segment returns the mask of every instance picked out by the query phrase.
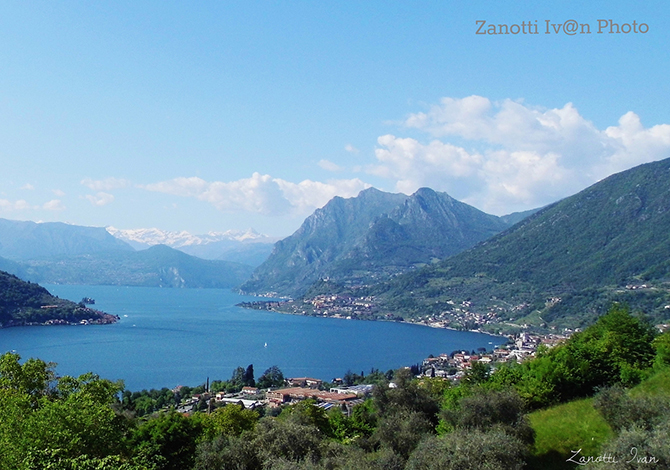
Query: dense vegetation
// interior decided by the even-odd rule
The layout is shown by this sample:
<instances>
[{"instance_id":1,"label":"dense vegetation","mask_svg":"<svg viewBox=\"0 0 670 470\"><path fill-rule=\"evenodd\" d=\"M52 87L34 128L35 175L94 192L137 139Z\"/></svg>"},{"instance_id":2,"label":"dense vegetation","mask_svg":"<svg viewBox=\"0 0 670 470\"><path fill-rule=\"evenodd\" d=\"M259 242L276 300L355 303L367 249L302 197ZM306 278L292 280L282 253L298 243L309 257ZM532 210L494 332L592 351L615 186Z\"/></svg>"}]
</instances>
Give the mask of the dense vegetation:
<instances>
[{"instance_id":1,"label":"dense vegetation","mask_svg":"<svg viewBox=\"0 0 670 470\"><path fill-rule=\"evenodd\" d=\"M90 319L98 320L106 316L102 313L86 307L83 303L79 304L52 296L48 291L39 285L23 281L11 274L0 271L0 327L33 323L44 323L50 320L64 320L70 322L77 322Z\"/></svg>"},{"instance_id":2,"label":"dense vegetation","mask_svg":"<svg viewBox=\"0 0 670 470\"><path fill-rule=\"evenodd\" d=\"M233 404L185 416L175 411L170 398L163 401L163 410L139 417L138 401L127 392L120 394L123 386L87 373L79 378L55 376L54 365L33 358L21 363L17 354L7 353L0 360L0 469L135 470L186 469L203 470L238 469L468 469L574 468L577 460L556 447L568 434L584 436L579 429L566 429L560 424L575 413L588 411L599 430L583 448L583 452L607 452L619 457L619 465L603 464L603 468L668 468L670 457L666 440L670 427L670 333L658 335L640 318L617 306L594 325L564 343L521 365L511 364L492 373L483 365L475 367L456 386L442 379L416 379L408 368L395 372L391 389L384 374L374 371L375 386L372 398L354 407L350 415L337 407L326 412L309 399L284 408L274 417ZM231 379L239 385L253 382L253 367L238 368ZM561 402L578 405L572 409L562 408L558 416L546 407ZM272 379L279 381L278 368L271 368L255 383ZM624 464L633 446L644 463ZM362 375L348 373L350 382L362 379ZM626 388L641 383L631 394ZM574 397L594 397L573 402ZM549 432L554 432L554 440L548 441Z\"/></svg>"},{"instance_id":3,"label":"dense vegetation","mask_svg":"<svg viewBox=\"0 0 670 470\"><path fill-rule=\"evenodd\" d=\"M429 267L405 275L371 290L385 310L399 313L406 318L451 310L449 302L471 301L473 310L481 312L496 310L500 316L537 325L544 323L573 328L590 324L593 317L603 313L613 301L626 302L635 308L644 309L648 315L658 320L668 318L670 301L670 239L667 235L670 231L670 160L646 164L609 177L577 194L545 208L516 225L469 250ZM626 285L645 288L625 289Z\"/></svg>"}]
</instances>

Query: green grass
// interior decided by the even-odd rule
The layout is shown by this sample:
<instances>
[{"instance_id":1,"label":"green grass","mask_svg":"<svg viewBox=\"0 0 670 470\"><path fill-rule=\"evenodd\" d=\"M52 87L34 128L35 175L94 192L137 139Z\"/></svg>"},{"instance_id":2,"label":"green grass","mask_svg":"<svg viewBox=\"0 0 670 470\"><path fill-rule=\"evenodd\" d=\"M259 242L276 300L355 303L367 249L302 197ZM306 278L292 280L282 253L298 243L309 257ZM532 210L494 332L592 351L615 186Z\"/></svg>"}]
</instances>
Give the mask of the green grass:
<instances>
[{"instance_id":1,"label":"green grass","mask_svg":"<svg viewBox=\"0 0 670 470\"><path fill-rule=\"evenodd\" d=\"M670 366L653 373L650 377L632 389L631 389L630 394L634 396L645 395L670 395Z\"/></svg>"},{"instance_id":2,"label":"green grass","mask_svg":"<svg viewBox=\"0 0 670 470\"><path fill-rule=\"evenodd\" d=\"M529 468L538 470L571 469L576 465L565 461L572 456L572 451L582 450L580 455L587 456L597 456L605 443L614 436L613 431L598 412L592 407L592 399L583 399L537 411L528 415L531 425L536 432L535 447Z\"/></svg>"}]
</instances>

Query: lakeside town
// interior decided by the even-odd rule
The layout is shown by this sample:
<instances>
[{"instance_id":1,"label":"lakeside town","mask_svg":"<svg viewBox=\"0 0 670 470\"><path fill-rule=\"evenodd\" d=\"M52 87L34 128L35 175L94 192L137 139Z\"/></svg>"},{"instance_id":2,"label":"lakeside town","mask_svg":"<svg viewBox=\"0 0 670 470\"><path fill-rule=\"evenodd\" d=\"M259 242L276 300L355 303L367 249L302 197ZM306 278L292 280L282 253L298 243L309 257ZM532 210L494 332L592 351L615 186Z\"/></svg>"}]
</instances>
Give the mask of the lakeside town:
<instances>
[{"instance_id":1,"label":"lakeside town","mask_svg":"<svg viewBox=\"0 0 670 470\"><path fill-rule=\"evenodd\" d=\"M515 323L503 313L518 312L528 306L524 304L503 307L499 305L479 311L473 307L473 302L467 300L459 302L447 300L448 308L437 314L432 314L411 318L406 318L397 314L384 312L377 305L375 296L354 296L334 294L321 294L313 297L302 299L290 299L263 301L241 302L238 306L251 309L272 311L280 313L352 320L371 320L398 321L432 327L490 333L502 335L508 330L536 330L532 325ZM568 335L578 330L566 328L562 333ZM561 298L552 298L547 301L554 304L560 302Z\"/></svg>"},{"instance_id":2,"label":"lakeside town","mask_svg":"<svg viewBox=\"0 0 670 470\"><path fill-rule=\"evenodd\" d=\"M395 388L392 371L385 373L375 371L369 376L354 374L349 371L344 377L333 378L331 382L311 377L298 377L282 379L282 385L266 388L246 385L236 392L213 391L208 381L198 392L182 399L176 411L187 414L200 410L212 409L230 404L238 404L247 409L265 408L265 412L308 399L313 400L317 407L327 410L336 406L348 415L352 412L353 407L361 403L372 394L374 386L381 374L387 379L389 388ZM523 332L517 335L509 335L506 344L496 346L489 350L480 347L477 351L460 350L424 358L418 365L406 366L416 378L435 378L456 383L465 377L475 367L490 375L500 364L512 361L520 363L535 356L539 347L551 348L568 339L571 335L540 335ZM178 386L171 391L178 397L183 391L184 387Z\"/></svg>"}]
</instances>

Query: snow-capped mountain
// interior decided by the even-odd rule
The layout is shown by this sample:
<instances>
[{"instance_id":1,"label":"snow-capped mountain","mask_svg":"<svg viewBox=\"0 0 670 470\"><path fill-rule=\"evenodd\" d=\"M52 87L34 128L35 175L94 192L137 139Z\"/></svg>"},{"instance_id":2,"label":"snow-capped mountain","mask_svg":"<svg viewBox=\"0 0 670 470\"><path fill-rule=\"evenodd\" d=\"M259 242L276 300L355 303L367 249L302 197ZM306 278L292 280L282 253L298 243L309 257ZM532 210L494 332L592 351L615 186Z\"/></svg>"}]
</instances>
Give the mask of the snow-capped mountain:
<instances>
[{"instance_id":1,"label":"snow-capped mountain","mask_svg":"<svg viewBox=\"0 0 670 470\"><path fill-rule=\"evenodd\" d=\"M168 231L155 228L127 229L120 229L110 226L105 229L115 237L126 242L139 251L155 245L166 245L191 255L206 259L215 259L240 262L254 266L258 265L270 254L273 245L278 239L257 232L251 228L245 231L231 230L223 232L210 232L206 234L194 235L186 231Z\"/></svg>"}]
</instances>

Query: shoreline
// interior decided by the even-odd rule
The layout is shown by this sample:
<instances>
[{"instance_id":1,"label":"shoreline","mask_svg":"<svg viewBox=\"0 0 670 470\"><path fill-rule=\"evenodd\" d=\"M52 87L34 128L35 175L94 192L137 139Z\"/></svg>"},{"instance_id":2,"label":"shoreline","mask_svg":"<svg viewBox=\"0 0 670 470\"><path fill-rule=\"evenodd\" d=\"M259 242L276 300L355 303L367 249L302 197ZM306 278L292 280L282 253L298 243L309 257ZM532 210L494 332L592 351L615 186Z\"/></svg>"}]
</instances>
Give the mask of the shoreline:
<instances>
[{"instance_id":1,"label":"shoreline","mask_svg":"<svg viewBox=\"0 0 670 470\"><path fill-rule=\"evenodd\" d=\"M269 308L256 308L253 306L261 307L268 304L273 303L279 304L287 302L286 300L272 300L268 301L263 301L241 302L234 305L248 310L260 310L288 315L305 316L316 318L325 318L342 320L359 321L387 322L421 326L440 330L441 329L459 332L466 332L482 334L498 338L510 339L505 335L500 335L484 331L480 329L462 329L446 326L439 326L431 325L421 321L400 320L377 318L370 318L368 319L348 317L340 315L320 315L294 312Z\"/></svg>"}]
</instances>

